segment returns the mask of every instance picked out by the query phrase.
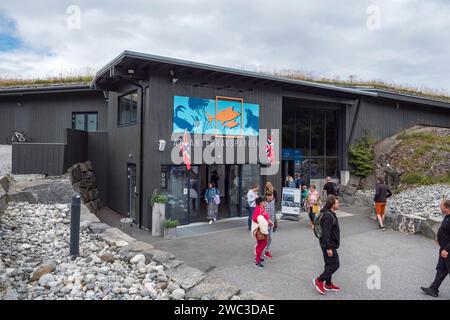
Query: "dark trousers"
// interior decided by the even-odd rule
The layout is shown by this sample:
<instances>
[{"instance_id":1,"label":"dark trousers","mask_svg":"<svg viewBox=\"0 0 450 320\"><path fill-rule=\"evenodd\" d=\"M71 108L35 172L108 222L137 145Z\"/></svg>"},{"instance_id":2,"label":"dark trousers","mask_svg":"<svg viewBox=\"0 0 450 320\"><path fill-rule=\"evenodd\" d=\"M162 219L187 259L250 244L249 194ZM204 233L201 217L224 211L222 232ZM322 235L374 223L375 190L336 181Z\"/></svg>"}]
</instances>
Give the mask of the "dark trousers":
<instances>
[{"instance_id":1,"label":"dark trousers","mask_svg":"<svg viewBox=\"0 0 450 320\"><path fill-rule=\"evenodd\" d=\"M332 275L337 271L340 265L339 258L339 256L337 250L333 248L332 250L333 252L333 256L329 257L327 253L325 248L322 248L325 265L323 273L319 276L318 280L322 282L325 281L326 284L329 285L331 284Z\"/></svg>"},{"instance_id":2,"label":"dark trousers","mask_svg":"<svg viewBox=\"0 0 450 320\"><path fill-rule=\"evenodd\" d=\"M314 215L312 207L310 207L309 212L309 216L311 223L314 223L315 217L315 213Z\"/></svg>"},{"instance_id":3,"label":"dark trousers","mask_svg":"<svg viewBox=\"0 0 450 320\"><path fill-rule=\"evenodd\" d=\"M256 207L248 207L248 214L249 212L248 219L248 230L251 230L252 220L253 215L255 208Z\"/></svg>"},{"instance_id":4,"label":"dark trousers","mask_svg":"<svg viewBox=\"0 0 450 320\"><path fill-rule=\"evenodd\" d=\"M440 249L439 254L439 258L438 263L436 269L437 270L436 274L435 279L431 285L430 288L434 290L434 291L438 293L439 291L439 287L446 277L446 276L450 274L450 257L444 258L440 256L442 249Z\"/></svg>"}]
</instances>

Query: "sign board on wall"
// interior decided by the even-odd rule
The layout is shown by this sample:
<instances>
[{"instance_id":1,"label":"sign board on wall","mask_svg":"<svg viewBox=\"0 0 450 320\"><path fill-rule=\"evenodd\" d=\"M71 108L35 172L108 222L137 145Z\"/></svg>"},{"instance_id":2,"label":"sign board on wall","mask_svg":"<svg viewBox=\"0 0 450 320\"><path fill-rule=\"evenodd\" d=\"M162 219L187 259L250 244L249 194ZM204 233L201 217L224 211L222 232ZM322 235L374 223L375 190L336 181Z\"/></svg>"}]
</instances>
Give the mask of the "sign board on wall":
<instances>
[{"instance_id":1,"label":"sign board on wall","mask_svg":"<svg viewBox=\"0 0 450 320\"><path fill-rule=\"evenodd\" d=\"M285 214L291 214L298 215L300 214L301 198L301 190L297 188L283 188L282 191L282 213Z\"/></svg>"},{"instance_id":2,"label":"sign board on wall","mask_svg":"<svg viewBox=\"0 0 450 320\"><path fill-rule=\"evenodd\" d=\"M257 136L259 133L259 104L244 103L243 99L222 97L216 97L216 99L205 99L183 96L174 96L173 105L173 132L184 132L228 136Z\"/></svg>"}]
</instances>

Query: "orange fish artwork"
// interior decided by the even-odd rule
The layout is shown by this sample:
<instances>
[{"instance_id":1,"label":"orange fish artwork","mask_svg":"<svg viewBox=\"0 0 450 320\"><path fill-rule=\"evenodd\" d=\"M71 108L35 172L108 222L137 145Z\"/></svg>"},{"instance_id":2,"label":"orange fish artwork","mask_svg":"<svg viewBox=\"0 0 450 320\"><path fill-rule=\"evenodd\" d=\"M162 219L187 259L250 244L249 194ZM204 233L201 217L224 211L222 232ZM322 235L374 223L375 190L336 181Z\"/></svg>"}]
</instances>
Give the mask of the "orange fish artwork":
<instances>
[{"instance_id":1,"label":"orange fish artwork","mask_svg":"<svg viewBox=\"0 0 450 320\"><path fill-rule=\"evenodd\" d=\"M207 113L208 121L210 125L212 121L212 120L216 118L216 121L220 122L222 126L226 127L230 129L231 129L239 125L239 123L234 120L242 114L232 109L234 108L233 107L229 107L217 113L215 117Z\"/></svg>"}]
</instances>

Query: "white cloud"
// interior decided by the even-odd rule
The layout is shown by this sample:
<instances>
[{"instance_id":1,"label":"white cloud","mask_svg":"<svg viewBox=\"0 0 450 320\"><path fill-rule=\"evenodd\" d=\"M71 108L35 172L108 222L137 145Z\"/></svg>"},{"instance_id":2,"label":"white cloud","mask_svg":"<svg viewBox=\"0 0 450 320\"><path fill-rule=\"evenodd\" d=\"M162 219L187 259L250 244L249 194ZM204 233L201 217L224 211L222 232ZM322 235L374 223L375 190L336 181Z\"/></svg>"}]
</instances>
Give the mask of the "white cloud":
<instances>
[{"instance_id":1,"label":"white cloud","mask_svg":"<svg viewBox=\"0 0 450 320\"><path fill-rule=\"evenodd\" d=\"M316 76L339 76L344 79L353 74L362 79L380 79L413 85L449 89L450 85L448 56L450 56L450 18L450 3L442 0L424 1L358 0L339 2L329 0L315 1L239 1L175 0L99 1L33 1L25 0L1 2L0 11L15 22L16 34L25 46L12 51L0 51L0 75L25 77L54 75L91 66L100 68L125 49L233 67L253 67L298 69ZM66 10L69 5L78 5L81 10L81 30L68 30L66 23L68 17ZM381 13L381 29L369 30L366 26L368 5L378 5Z\"/></svg>"}]
</instances>

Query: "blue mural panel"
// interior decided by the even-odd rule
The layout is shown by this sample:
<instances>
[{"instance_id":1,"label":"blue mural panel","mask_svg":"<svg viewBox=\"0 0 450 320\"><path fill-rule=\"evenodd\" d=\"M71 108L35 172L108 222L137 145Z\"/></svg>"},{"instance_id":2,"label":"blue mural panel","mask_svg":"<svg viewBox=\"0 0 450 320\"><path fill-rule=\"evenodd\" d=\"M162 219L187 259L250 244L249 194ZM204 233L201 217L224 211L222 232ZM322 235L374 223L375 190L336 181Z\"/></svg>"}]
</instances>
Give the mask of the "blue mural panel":
<instances>
[{"instance_id":1,"label":"blue mural panel","mask_svg":"<svg viewBox=\"0 0 450 320\"><path fill-rule=\"evenodd\" d=\"M186 131L191 133L208 134L212 134L228 136L250 135L257 136L259 133L259 104L242 103L238 101L228 100L218 100L216 109L216 101L212 99L205 99L182 96L174 96L173 132L182 132Z\"/></svg>"}]
</instances>

